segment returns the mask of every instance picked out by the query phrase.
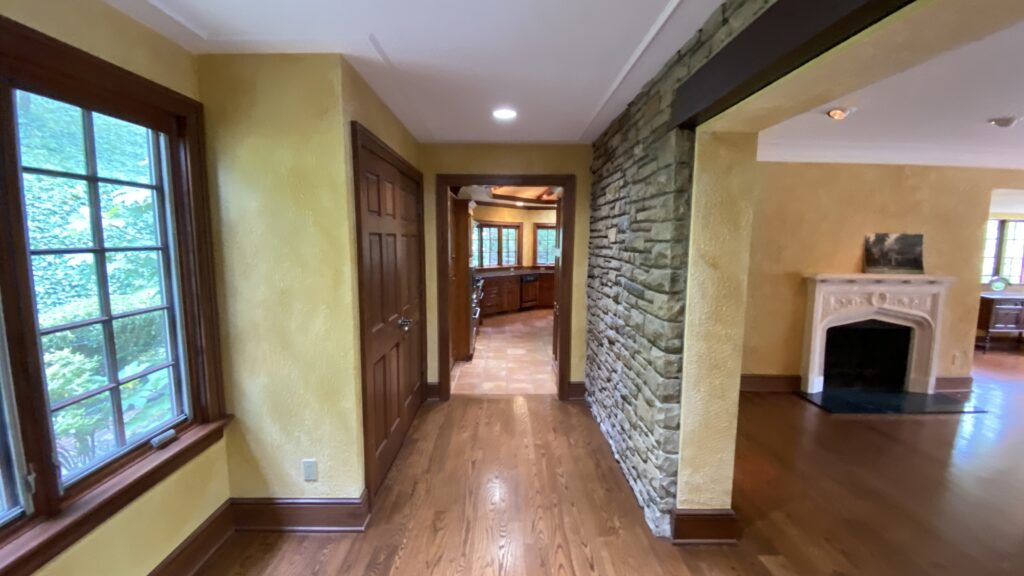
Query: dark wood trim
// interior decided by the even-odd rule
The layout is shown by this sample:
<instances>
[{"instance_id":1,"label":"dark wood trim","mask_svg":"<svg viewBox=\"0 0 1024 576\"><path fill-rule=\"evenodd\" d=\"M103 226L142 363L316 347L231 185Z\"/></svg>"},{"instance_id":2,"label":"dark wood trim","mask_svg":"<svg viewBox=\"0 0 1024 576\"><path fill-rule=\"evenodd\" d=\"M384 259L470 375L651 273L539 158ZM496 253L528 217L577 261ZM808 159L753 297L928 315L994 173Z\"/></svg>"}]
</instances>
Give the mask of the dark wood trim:
<instances>
[{"instance_id":1,"label":"dark wood trim","mask_svg":"<svg viewBox=\"0 0 1024 576\"><path fill-rule=\"evenodd\" d=\"M231 499L222 504L195 530L181 543L155 568L150 572L148 576L181 576L195 574L217 551L235 531L234 522L231 511Z\"/></svg>"},{"instance_id":2,"label":"dark wood trim","mask_svg":"<svg viewBox=\"0 0 1024 576\"><path fill-rule=\"evenodd\" d=\"M492 192L491 197L496 200L530 203L550 204L552 208L556 207L559 201L560 200L551 200L533 199L522 197L508 195L494 194ZM515 205L513 208L517 208Z\"/></svg>"},{"instance_id":3,"label":"dark wood trim","mask_svg":"<svg viewBox=\"0 0 1024 576\"><path fill-rule=\"evenodd\" d=\"M222 436L226 415L223 391L210 206L207 185L202 105L197 101L5 17L0 17L0 207L0 289L3 293L4 318L25 460L35 473L34 516L4 527L0 543L0 572L16 573L55 556ZM167 135L167 174L174 219L176 249L179 259L181 334L193 421L175 428L181 437L160 451L145 445L119 457L61 493L53 452L31 289L13 105L15 90L26 90L151 128Z\"/></svg>"},{"instance_id":4,"label":"dark wood trim","mask_svg":"<svg viewBox=\"0 0 1024 576\"><path fill-rule=\"evenodd\" d=\"M778 0L716 53L678 87L672 106L672 123L687 128L693 128L740 102L822 54L909 4L914 0Z\"/></svg>"},{"instance_id":5,"label":"dark wood trim","mask_svg":"<svg viewBox=\"0 0 1024 576\"><path fill-rule=\"evenodd\" d=\"M235 532L249 532L353 533L364 532L370 516L368 498L365 491L359 498L335 499L230 498L220 506L155 568L148 576L184 576L196 573Z\"/></svg>"},{"instance_id":6,"label":"dark wood trim","mask_svg":"<svg viewBox=\"0 0 1024 576\"><path fill-rule=\"evenodd\" d=\"M422 331L421 346L421 382L418 391L421 396L420 403L427 397L427 343L428 335L426 329L426 247L423 202L423 181L421 172L362 124L352 120L351 127L353 172L352 193L355 197L357 251L358 257L356 266L359 289L358 304L362 328L368 326L370 304L363 286L362 272L363 234L360 214L362 201L360 176L365 154L372 153L384 159L415 182L420 196L418 220L419 233L424 245L424 252L420 258L420 327ZM362 418L364 473L367 506L371 507L375 495L371 463L376 450L372 444L371 422L368 389L370 368L367 358L365 334L360 332L361 387L363 417ZM442 242L447 249L447 234ZM438 285L446 286L447 282L438 281ZM447 208L444 217L447 222ZM446 354L449 347L444 346Z\"/></svg>"},{"instance_id":7,"label":"dark wood trim","mask_svg":"<svg viewBox=\"0 0 1024 576\"><path fill-rule=\"evenodd\" d=\"M508 204L504 204L496 202L474 201L477 206L509 209L514 210L528 210L551 211L558 209L558 205L554 204L550 206L540 206L532 205L517 206ZM529 200L524 200L524 202L533 202Z\"/></svg>"},{"instance_id":8,"label":"dark wood trim","mask_svg":"<svg viewBox=\"0 0 1024 576\"><path fill-rule=\"evenodd\" d=\"M502 268L519 268L523 267L523 234L524 226L523 222L516 222L485 220L474 220L472 224L478 228L483 227L491 227L499 229L497 260L500 266L482 267L478 267L477 270L488 271L496 270ZM501 264L503 261L503 250L504 244L503 240L504 230L508 228L516 228L517 246L516 263L513 265L507 265ZM479 245L476 248L482 256L482 234L478 236Z\"/></svg>"},{"instance_id":9,"label":"dark wood trim","mask_svg":"<svg viewBox=\"0 0 1024 576\"><path fill-rule=\"evenodd\" d=\"M935 392L971 392L973 389L973 377L936 377Z\"/></svg>"},{"instance_id":10,"label":"dark wood trim","mask_svg":"<svg viewBox=\"0 0 1024 576\"><path fill-rule=\"evenodd\" d=\"M442 280L449 277L448 263L449 259L449 219L446 193L450 188L472 185L517 186L562 186L564 193L558 207L561 211L562 231L562 261L563 277L557 288L557 298L559 310L559 349L563 351L558 361L558 397L562 400L570 400L569 384L571 360L573 268L576 218L576 175L557 175L437 174L435 191L437 282L437 296L439 395L440 400L448 400L451 394L450 353L448 345L450 334L448 302L448 283Z\"/></svg>"},{"instance_id":11,"label":"dark wood trim","mask_svg":"<svg viewBox=\"0 0 1024 576\"><path fill-rule=\"evenodd\" d=\"M674 509L672 513L672 544L681 545L712 544L733 544L737 543L741 533L741 528L735 513L732 509Z\"/></svg>"},{"instance_id":12,"label":"dark wood trim","mask_svg":"<svg viewBox=\"0 0 1024 576\"><path fill-rule=\"evenodd\" d=\"M802 378L798 375L773 375L741 374L740 390L748 392L797 392L801 390L802 382Z\"/></svg>"},{"instance_id":13,"label":"dark wood trim","mask_svg":"<svg viewBox=\"0 0 1024 576\"><path fill-rule=\"evenodd\" d=\"M196 426L163 449L155 451L149 456L64 507L60 514L49 518L36 518L29 529L4 545L0 557L0 573L11 575L29 575L178 469L182 465L201 453L223 437L223 430L229 419L218 422Z\"/></svg>"},{"instance_id":14,"label":"dark wood trim","mask_svg":"<svg viewBox=\"0 0 1024 576\"><path fill-rule=\"evenodd\" d=\"M570 400L585 400L586 396L586 386L584 381L569 381L568 398Z\"/></svg>"},{"instance_id":15,"label":"dark wood trim","mask_svg":"<svg viewBox=\"0 0 1024 576\"><path fill-rule=\"evenodd\" d=\"M231 498L231 508L235 529L239 531L318 532L363 532L370 515L369 495L365 490L359 498L319 499L247 498Z\"/></svg>"},{"instance_id":16,"label":"dark wood trim","mask_svg":"<svg viewBox=\"0 0 1024 576\"><path fill-rule=\"evenodd\" d=\"M438 382L427 382L426 387L426 399L436 399L440 398L440 386Z\"/></svg>"},{"instance_id":17,"label":"dark wood trim","mask_svg":"<svg viewBox=\"0 0 1024 576\"><path fill-rule=\"evenodd\" d=\"M769 375L743 374L741 378L740 390L744 392L790 393L802 390L802 378L798 375ZM973 377L936 377L935 392L970 392L973 387Z\"/></svg>"}]
</instances>

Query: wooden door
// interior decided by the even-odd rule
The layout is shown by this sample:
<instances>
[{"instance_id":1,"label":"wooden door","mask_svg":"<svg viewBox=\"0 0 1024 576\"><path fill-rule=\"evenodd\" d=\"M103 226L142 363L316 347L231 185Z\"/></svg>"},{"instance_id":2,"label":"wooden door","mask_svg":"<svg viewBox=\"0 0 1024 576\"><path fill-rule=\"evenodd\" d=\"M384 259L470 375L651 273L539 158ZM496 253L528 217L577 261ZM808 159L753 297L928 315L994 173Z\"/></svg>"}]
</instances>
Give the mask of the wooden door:
<instances>
[{"instance_id":1,"label":"wooden door","mask_svg":"<svg viewBox=\"0 0 1024 576\"><path fill-rule=\"evenodd\" d=\"M364 426L367 491L373 496L382 483L398 452L425 394L425 338L421 177L415 170L358 124L354 124L353 137L356 158L358 243L360 255L359 262Z\"/></svg>"}]
</instances>

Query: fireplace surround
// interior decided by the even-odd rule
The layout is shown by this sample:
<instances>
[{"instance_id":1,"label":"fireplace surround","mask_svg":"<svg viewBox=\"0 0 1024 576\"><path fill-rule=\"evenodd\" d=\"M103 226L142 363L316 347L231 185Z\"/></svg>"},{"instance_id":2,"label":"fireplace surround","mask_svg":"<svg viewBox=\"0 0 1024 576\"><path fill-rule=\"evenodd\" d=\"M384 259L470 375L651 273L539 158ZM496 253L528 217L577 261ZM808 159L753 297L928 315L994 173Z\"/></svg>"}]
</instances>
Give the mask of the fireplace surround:
<instances>
[{"instance_id":1,"label":"fireplace surround","mask_svg":"<svg viewBox=\"0 0 1024 576\"><path fill-rule=\"evenodd\" d=\"M873 274L819 274L808 277L808 301L802 369L802 390L811 395L824 390L826 338L829 328L875 320L908 327L911 331L905 391L929 394L935 393L936 370L940 341L943 308L947 289L954 279L947 277L923 275Z\"/></svg>"}]
</instances>

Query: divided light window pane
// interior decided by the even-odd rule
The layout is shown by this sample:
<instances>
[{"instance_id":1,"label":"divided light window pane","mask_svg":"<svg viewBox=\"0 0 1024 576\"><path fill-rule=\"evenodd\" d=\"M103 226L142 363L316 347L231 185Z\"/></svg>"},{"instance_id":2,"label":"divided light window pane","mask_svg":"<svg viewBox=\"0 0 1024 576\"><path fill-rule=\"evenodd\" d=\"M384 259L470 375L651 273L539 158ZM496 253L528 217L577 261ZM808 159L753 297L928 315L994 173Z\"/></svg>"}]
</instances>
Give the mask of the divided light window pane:
<instances>
[{"instance_id":1,"label":"divided light window pane","mask_svg":"<svg viewBox=\"0 0 1024 576\"><path fill-rule=\"evenodd\" d=\"M179 324L172 278L174 267L160 160L164 137L144 127L26 92L17 92L17 124L36 311L53 435L64 486L188 417L183 370L178 343Z\"/></svg>"},{"instance_id":2,"label":"divided light window pane","mask_svg":"<svg viewBox=\"0 0 1024 576\"><path fill-rule=\"evenodd\" d=\"M502 266L512 266L516 265L518 261L517 254L518 245L517 240L518 232L518 228L502 228Z\"/></svg>"},{"instance_id":3,"label":"divided light window pane","mask_svg":"<svg viewBox=\"0 0 1024 576\"><path fill-rule=\"evenodd\" d=\"M556 230L553 228L538 228L536 234L536 265L555 265L555 248Z\"/></svg>"},{"instance_id":4,"label":"divided light window pane","mask_svg":"<svg viewBox=\"0 0 1024 576\"><path fill-rule=\"evenodd\" d=\"M1024 278L1024 221L1010 221L1006 223L1001 271L1001 275L1005 277L1013 284L1020 284Z\"/></svg>"},{"instance_id":5,"label":"divided light window pane","mask_svg":"<svg viewBox=\"0 0 1024 576\"><path fill-rule=\"evenodd\" d=\"M992 280L996 262L998 255L998 239L1000 227L1000 220L988 220L986 228L985 244L982 263L981 280L982 284L988 284Z\"/></svg>"}]
</instances>

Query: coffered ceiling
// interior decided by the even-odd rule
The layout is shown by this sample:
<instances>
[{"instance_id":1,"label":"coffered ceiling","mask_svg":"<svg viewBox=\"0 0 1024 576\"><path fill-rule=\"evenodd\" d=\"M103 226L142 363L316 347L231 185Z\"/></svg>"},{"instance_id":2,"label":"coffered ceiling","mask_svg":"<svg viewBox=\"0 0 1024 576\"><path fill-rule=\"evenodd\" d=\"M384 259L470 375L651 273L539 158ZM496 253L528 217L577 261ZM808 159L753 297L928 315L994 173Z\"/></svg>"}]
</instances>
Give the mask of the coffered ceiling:
<instances>
[{"instance_id":1,"label":"coffered ceiling","mask_svg":"<svg viewBox=\"0 0 1024 576\"><path fill-rule=\"evenodd\" d=\"M596 138L672 55L693 35L722 0L287 0L105 0L110 4L197 53L246 52L335 52L344 54L415 136L422 142L589 142ZM495 121L490 112L503 105L518 110L518 118L511 122Z\"/></svg>"}]
</instances>

